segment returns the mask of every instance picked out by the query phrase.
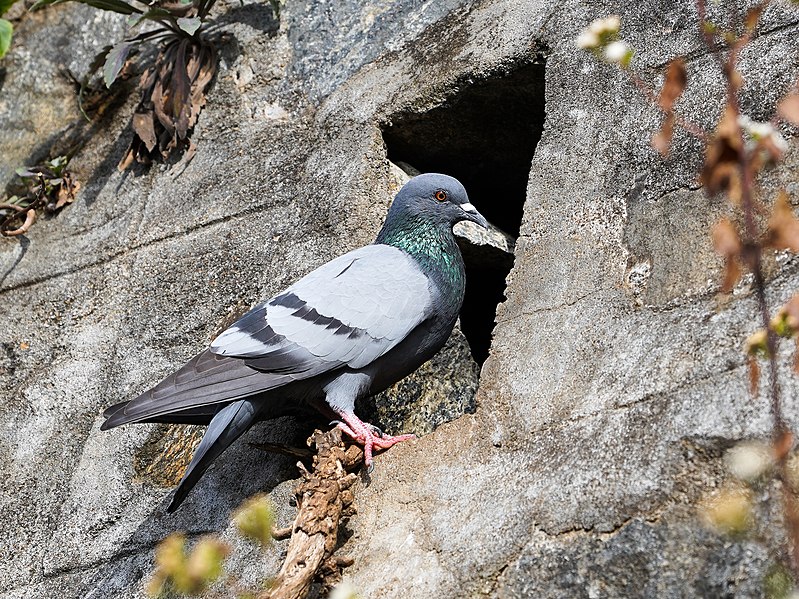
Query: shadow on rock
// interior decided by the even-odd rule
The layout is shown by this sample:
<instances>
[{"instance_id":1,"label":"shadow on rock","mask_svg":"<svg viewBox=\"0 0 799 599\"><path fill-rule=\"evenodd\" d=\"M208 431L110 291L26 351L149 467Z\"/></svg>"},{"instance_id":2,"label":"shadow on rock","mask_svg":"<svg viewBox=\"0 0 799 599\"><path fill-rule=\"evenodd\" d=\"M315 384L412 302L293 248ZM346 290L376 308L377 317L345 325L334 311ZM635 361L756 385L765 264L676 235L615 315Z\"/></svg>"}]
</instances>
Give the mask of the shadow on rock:
<instances>
[{"instance_id":1,"label":"shadow on rock","mask_svg":"<svg viewBox=\"0 0 799 599\"><path fill-rule=\"evenodd\" d=\"M7 277L16 267L21 261L27 252L30 246L30 240L24 235L18 236L19 242L19 250L16 254L12 262L4 272L0 276L0 288L1 288Z\"/></svg>"}]
</instances>

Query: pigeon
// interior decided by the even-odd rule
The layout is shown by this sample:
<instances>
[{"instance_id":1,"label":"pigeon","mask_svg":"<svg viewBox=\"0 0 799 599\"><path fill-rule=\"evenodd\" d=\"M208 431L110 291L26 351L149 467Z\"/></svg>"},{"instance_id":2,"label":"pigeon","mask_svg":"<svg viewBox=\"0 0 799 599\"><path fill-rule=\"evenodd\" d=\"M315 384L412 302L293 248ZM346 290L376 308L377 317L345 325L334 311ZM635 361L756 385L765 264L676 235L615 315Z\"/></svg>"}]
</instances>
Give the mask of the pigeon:
<instances>
[{"instance_id":1,"label":"pigeon","mask_svg":"<svg viewBox=\"0 0 799 599\"><path fill-rule=\"evenodd\" d=\"M129 423L182 423L208 425L204 435L166 511L174 512L214 460L256 422L317 409L364 449L364 464L371 469L374 450L384 450L415 435L388 436L376 427L359 419L354 412L356 400L381 392L425 363L445 344L455 324L463 302L465 287L464 263L452 230L458 221L472 221L487 228L489 224L470 202L464 187L456 178L431 172L412 178L401 188L392 203L385 222L374 243L346 253L317 268L280 293L253 308L213 340L209 347L154 387L134 399L106 408L101 431Z\"/></svg>"}]
</instances>

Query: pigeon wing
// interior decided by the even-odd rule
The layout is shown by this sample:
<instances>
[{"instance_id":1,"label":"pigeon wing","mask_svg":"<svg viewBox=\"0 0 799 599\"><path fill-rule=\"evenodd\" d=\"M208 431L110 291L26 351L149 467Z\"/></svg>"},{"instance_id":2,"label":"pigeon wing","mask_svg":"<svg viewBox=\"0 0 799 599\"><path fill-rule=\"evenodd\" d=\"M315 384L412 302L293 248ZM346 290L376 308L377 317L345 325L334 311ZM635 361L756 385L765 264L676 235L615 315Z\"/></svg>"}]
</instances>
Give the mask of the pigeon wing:
<instances>
[{"instance_id":1,"label":"pigeon wing","mask_svg":"<svg viewBox=\"0 0 799 599\"><path fill-rule=\"evenodd\" d=\"M361 369L390 350L432 314L432 298L428 279L409 255L393 246L383 245L370 245L351 252L333 260L307 275L282 293L255 308L218 337L211 345L211 351L216 354L246 359L249 366L262 371L298 375L305 378L342 365Z\"/></svg>"},{"instance_id":2,"label":"pigeon wing","mask_svg":"<svg viewBox=\"0 0 799 599\"><path fill-rule=\"evenodd\" d=\"M393 348L432 313L432 301L428 280L408 255L393 246L371 245L353 251L333 260L310 273L279 295L255 307L214 340L209 350L203 351L160 383L133 400L112 406L106 410L103 429L143 420L169 419L168 414L206 412L204 406L238 400L344 366L362 368Z\"/></svg>"}]
</instances>

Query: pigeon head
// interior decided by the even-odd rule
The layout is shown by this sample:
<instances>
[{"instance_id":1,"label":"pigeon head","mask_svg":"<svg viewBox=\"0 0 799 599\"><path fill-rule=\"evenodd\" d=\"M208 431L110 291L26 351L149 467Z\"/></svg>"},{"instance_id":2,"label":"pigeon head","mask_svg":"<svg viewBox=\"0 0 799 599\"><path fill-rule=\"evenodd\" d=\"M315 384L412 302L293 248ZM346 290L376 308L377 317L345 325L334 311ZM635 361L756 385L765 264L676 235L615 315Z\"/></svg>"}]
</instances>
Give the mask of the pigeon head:
<instances>
[{"instance_id":1,"label":"pigeon head","mask_svg":"<svg viewBox=\"0 0 799 599\"><path fill-rule=\"evenodd\" d=\"M395 217L419 218L451 228L458 222L468 220L488 228L487 221L470 202L465 188L457 179L443 174L428 173L416 176L405 184L395 198L388 215L389 220Z\"/></svg>"}]
</instances>

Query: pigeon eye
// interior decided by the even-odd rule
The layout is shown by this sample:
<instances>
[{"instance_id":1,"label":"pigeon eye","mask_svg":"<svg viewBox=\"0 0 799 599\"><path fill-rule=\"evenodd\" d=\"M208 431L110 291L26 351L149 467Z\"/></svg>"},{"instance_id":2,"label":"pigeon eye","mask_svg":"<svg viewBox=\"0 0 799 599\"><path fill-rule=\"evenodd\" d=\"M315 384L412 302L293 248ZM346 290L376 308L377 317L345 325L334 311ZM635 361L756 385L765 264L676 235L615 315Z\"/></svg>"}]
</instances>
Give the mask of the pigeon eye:
<instances>
[{"instance_id":1,"label":"pigeon eye","mask_svg":"<svg viewBox=\"0 0 799 599\"><path fill-rule=\"evenodd\" d=\"M446 201L448 197L447 193L443 190L439 190L435 192L434 196L437 201L442 202Z\"/></svg>"}]
</instances>

